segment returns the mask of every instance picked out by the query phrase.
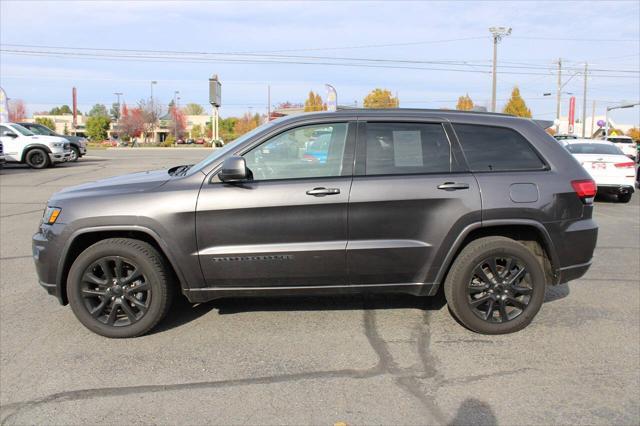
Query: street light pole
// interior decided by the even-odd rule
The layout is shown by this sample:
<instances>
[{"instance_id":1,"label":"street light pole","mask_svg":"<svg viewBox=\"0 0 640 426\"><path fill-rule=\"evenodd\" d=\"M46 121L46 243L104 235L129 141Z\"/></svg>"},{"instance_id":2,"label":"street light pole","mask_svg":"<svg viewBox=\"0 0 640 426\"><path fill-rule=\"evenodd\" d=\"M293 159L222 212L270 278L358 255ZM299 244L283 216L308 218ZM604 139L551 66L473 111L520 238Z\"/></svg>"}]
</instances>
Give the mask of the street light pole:
<instances>
[{"instance_id":1,"label":"street light pole","mask_svg":"<svg viewBox=\"0 0 640 426\"><path fill-rule=\"evenodd\" d=\"M496 101L497 79L497 47L498 43L502 38L507 36L511 34L512 29L509 27L490 27L489 30L492 34L493 38L493 61L492 84L492 92L491 111L494 112L496 111Z\"/></svg>"},{"instance_id":2,"label":"street light pole","mask_svg":"<svg viewBox=\"0 0 640 426\"><path fill-rule=\"evenodd\" d=\"M605 120L605 132L604 139L607 140L609 133L609 111L617 109L620 109L631 108L635 106L640 105L640 103L625 103L627 104L623 104L606 107Z\"/></svg>"},{"instance_id":3,"label":"street light pole","mask_svg":"<svg viewBox=\"0 0 640 426\"><path fill-rule=\"evenodd\" d=\"M561 58L559 58L558 61L557 87L557 94L556 117L556 133L560 132L559 131L560 125L561 101L562 79L561 72L562 74L562 65Z\"/></svg>"},{"instance_id":4,"label":"street light pole","mask_svg":"<svg viewBox=\"0 0 640 426\"><path fill-rule=\"evenodd\" d=\"M179 93L179 91L175 91L174 94L174 100L173 104L174 112L173 110L174 122L174 136L176 143L177 141L177 129L178 125L177 121L178 117L177 102L177 96Z\"/></svg>"},{"instance_id":5,"label":"street light pole","mask_svg":"<svg viewBox=\"0 0 640 426\"><path fill-rule=\"evenodd\" d=\"M585 138L586 126L586 120L587 98L587 79L588 65L585 61L583 80L584 81L583 90L583 100L582 123L582 135L581 133L582 138Z\"/></svg>"}]
</instances>

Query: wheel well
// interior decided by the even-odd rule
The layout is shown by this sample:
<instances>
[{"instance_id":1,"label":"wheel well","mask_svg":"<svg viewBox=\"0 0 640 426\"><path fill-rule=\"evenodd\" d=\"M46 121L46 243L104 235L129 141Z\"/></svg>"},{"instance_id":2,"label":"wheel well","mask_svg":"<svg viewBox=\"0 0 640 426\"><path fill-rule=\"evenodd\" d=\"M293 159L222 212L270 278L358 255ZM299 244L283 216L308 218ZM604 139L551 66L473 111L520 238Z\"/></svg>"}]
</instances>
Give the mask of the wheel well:
<instances>
[{"instance_id":1,"label":"wheel well","mask_svg":"<svg viewBox=\"0 0 640 426\"><path fill-rule=\"evenodd\" d=\"M539 259L544 269L548 283L555 283L555 268L552 261L551 252L548 241L544 237L541 231L533 225L498 225L493 226L477 228L471 231L465 238L456 251L455 255L450 263L447 267L445 278L455 260L464 247L474 240L484 237L493 236L501 236L515 240L520 242L529 248Z\"/></svg>"},{"instance_id":2,"label":"wheel well","mask_svg":"<svg viewBox=\"0 0 640 426\"><path fill-rule=\"evenodd\" d=\"M148 233L141 231L97 231L84 233L74 239L66 254L60 279L61 296L64 304L68 303L66 291L67 279L70 268L77 257L86 249L90 246L102 240L110 238L128 238L135 239L146 242L155 248L164 258L166 263L174 277L175 282L179 282L178 276L172 264L157 241Z\"/></svg>"},{"instance_id":3,"label":"wheel well","mask_svg":"<svg viewBox=\"0 0 640 426\"><path fill-rule=\"evenodd\" d=\"M21 162L25 162L26 160L27 154L31 151L35 149L39 149L43 150L46 154L50 153L50 151L48 147L37 145L30 145L26 147L25 147L22 154Z\"/></svg>"}]
</instances>

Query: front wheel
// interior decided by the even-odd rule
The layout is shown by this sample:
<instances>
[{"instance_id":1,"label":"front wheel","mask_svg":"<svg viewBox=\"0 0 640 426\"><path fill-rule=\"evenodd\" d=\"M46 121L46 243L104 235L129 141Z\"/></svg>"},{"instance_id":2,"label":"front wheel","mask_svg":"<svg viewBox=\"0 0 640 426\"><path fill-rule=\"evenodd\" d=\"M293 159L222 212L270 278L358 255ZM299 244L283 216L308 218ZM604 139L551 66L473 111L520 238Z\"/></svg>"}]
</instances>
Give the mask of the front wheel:
<instances>
[{"instance_id":1,"label":"front wheel","mask_svg":"<svg viewBox=\"0 0 640 426\"><path fill-rule=\"evenodd\" d=\"M118 338L136 337L149 331L166 315L171 303L174 285L171 281L172 275L166 265L164 259L156 249L147 243L138 240L122 238L114 238L101 241L91 246L81 253L73 264L69 272L67 284L67 291L69 302L74 313L81 323L92 331L105 337Z\"/></svg>"},{"instance_id":2,"label":"front wheel","mask_svg":"<svg viewBox=\"0 0 640 426\"><path fill-rule=\"evenodd\" d=\"M78 148L74 146L72 146L71 149L71 155L69 161L74 162L76 162L80 157L80 153Z\"/></svg>"},{"instance_id":3,"label":"front wheel","mask_svg":"<svg viewBox=\"0 0 640 426\"><path fill-rule=\"evenodd\" d=\"M36 169L43 169L49 166L51 163L50 159L47 153L42 149L38 148L34 148L27 152L25 159L26 164L30 167Z\"/></svg>"},{"instance_id":4,"label":"front wheel","mask_svg":"<svg viewBox=\"0 0 640 426\"><path fill-rule=\"evenodd\" d=\"M504 334L519 331L531 322L543 303L546 285L544 269L536 255L524 245L514 240L503 237L485 237L473 241L461 251L451 268L445 282L445 295L451 311L460 322L472 331L485 334Z\"/></svg>"}]
</instances>

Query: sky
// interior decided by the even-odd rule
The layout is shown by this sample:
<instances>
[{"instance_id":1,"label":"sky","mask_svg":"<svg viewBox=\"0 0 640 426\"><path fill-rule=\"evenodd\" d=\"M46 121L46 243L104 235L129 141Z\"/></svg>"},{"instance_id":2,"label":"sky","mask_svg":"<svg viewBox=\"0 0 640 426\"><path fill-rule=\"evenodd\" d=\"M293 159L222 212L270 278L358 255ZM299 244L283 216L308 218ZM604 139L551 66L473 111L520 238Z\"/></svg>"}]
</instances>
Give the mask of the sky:
<instances>
[{"instance_id":1,"label":"sky","mask_svg":"<svg viewBox=\"0 0 640 426\"><path fill-rule=\"evenodd\" d=\"M303 102L311 89L325 96L325 82L337 88L339 104L358 105L372 88L386 88L398 95L401 107L454 108L458 97L467 93L477 105L490 106L492 43L490 26L510 26L513 32L498 45L498 109L502 108L516 85L536 118L553 119L556 113L557 60L563 58L563 91L576 95L577 117L582 115L583 75L577 72L587 61L594 72L588 76L587 115L591 115L592 101L596 100L596 114L603 114L606 105L640 101L640 1L541 2L527 1L369 2L365 1L317 2L252 2L72 1L41 2L0 0L0 85L11 99L22 99L31 113L70 103L72 86L77 88L79 109L86 112L94 103L113 104L119 91L128 105L150 96L151 81L156 81L153 97L166 105L179 90L180 104L199 103L208 109L208 77L217 73L222 83L221 117L246 113L266 113L270 86L272 106L284 101ZM612 111L612 118L621 123L640 124L640 108ZM563 94L562 109L566 115L570 95Z\"/></svg>"}]
</instances>

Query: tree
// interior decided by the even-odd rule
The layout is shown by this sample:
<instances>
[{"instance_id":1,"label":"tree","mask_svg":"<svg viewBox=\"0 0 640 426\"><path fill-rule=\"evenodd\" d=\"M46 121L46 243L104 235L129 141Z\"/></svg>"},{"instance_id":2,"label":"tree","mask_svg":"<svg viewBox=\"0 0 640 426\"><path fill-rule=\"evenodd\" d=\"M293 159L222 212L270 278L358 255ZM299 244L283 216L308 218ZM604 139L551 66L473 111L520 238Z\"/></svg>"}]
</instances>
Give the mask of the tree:
<instances>
[{"instance_id":1,"label":"tree","mask_svg":"<svg viewBox=\"0 0 640 426\"><path fill-rule=\"evenodd\" d=\"M326 105L322 105L324 104L320 95L312 91L310 91L308 95L307 99L304 104L304 110L305 112L326 110Z\"/></svg>"},{"instance_id":2,"label":"tree","mask_svg":"<svg viewBox=\"0 0 640 426\"><path fill-rule=\"evenodd\" d=\"M238 122L238 118L234 117L230 117L219 120L219 137L226 141L230 141L236 139L237 137L235 130L236 123ZM211 126L209 121L209 130ZM210 138L211 136L209 133L208 137Z\"/></svg>"},{"instance_id":3,"label":"tree","mask_svg":"<svg viewBox=\"0 0 640 426\"><path fill-rule=\"evenodd\" d=\"M458 97L458 101L456 106L456 110L469 111L473 110L474 106L474 104L472 100L467 93L466 95Z\"/></svg>"},{"instance_id":4,"label":"tree","mask_svg":"<svg viewBox=\"0 0 640 426\"><path fill-rule=\"evenodd\" d=\"M102 104L95 104L88 113L89 117L97 117L95 116L109 117L109 115L106 106Z\"/></svg>"},{"instance_id":5,"label":"tree","mask_svg":"<svg viewBox=\"0 0 640 426\"><path fill-rule=\"evenodd\" d=\"M514 87L512 92L511 97L503 109L503 113L509 114L520 117L531 118L532 116L530 109L527 107L525 102L521 96L518 87Z\"/></svg>"},{"instance_id":6,"label":"tree","mask_svg":"<svg viewBox=\"0 0 640 426\"><path fill-rule=\"evenodd\" d=\"M634 127L633 126L627 133L627 135L633 139L634 141L639 142L640 140L640 128Z\"/></svg>"},{"instance_id":7,"label":"tree","mask_svg":"<svg viewBox=\"0 0 640 426\"><path fill-rule=\"evenodd\" d=\"M64 125L63 132L64 135L68 135L70 134L67 123L65 121Z\"/></svg>"},{"instance_id":8,"label":"tree","mask_svg":"<svg viewBox=\"0 0 640 426\"><path fill-rule=\"evenodd\" d=\"M186 127L186 118L180 109L179 110L174 104L170 109L170 114L172 118L172 122L170 127L173 131L174 135L180 137L184 135Z\"/></svg>"},{"instance_id":9,"label":"tree","mask_svg":"<svg viewBox=\"0 0 640 426\"><path fill-rule=\"evenodd\" d=\"M303 104L299 103L293 103L289 101L285 101L280 103L275 106L275 109L283 109L300 108L304 106Z\"/></svg>"},{"instance_id":10,"label":"tree","mask_svg":"<svg viewBox=\"0 0 640 426\"><path fill-rule=\"evenodd\" d=\"M147 141L150 134L154 132L158 124L161 111L160 105L152 100L145 100L143 99L138 102L138 108L142 111L142 115L144 122L145 141Z\"/></svg>"},{"instance_id":11,"label":"tree","mask_svg":"<svg viewBox=\"0 0 640 426\"><path fill-rule=\"evenodd\" d=\"M191 137L195 139L199 139L203 137L203 130L201 125L199 124L195 124L197 125L192 126L191 131Z\"/></svg>"},{"instance_id":12,"label":"tree","mask_svg":"<svg viewBox=\"0 0 640 426\"><path fill-rule=\"evenodd\" d=\"M34 119L36 123L43 125L48 128L55 131L55 125L54 121L50 118L46 117L38 117Z\"/></svg>"},{"instance_id":13,"label":"tree","mask_svg":"<svg viewBox=\"0 0 640 426\"><path fill-rule=\"evenodd\" d=\"M126 138L139 137L144 130L145 126L142 109L138 108L128 109L125 103L124 105L123 103L121 117L118 126L118 131Z\"/></svg>"},{"instance_id":14,"label":"tree","mask_svg":"<svg viewBox=\"0 0 640 426\"><path fill-rule=\"evenodd\" d=\"M86 122L86 133L89 138L94 141L100 141L106 139L108 134L107 133L109 129L110 121L109 117L105 116L95 115L88 118Z\"/></svg>"},{"instance_id":15,"label":"tree","mask_svg":"<svg viewBox=\"0 0 640 426\"><path fill-rule=\"evenodd\" d=\"M372 108L376 109L387 108L399 108L399 102L398 98L392 96L391 92L389 90L385 89L376 88L367 95L364 99L363 104L365 108Z\"/></svg>"},{"instance_id":16,"label":"tree","mask_svg":"<svg viewBox=\"0 0 640 426\"><path fill-rule=\"evenodd\" d=\"M23 121L26 117L26 108L24 103L21 99L9 100L8 111L8 117L10 122L18 122Z\"/></svg>"},{"instance_id":17,"label":"tree","mask_svg":"<svg viewBox=\"0 0 640 426\"><path fill-rule=\"evenodd\" d=\"M188 115L205 115L205 111L203 107L201 105L194 103L188 103L182 110L183 114Z\"/></svg>"},{"instance_id":18,"label":"tree","mask_svg":"<svg viewBox=\"0 0 640 426\"><path fill-rule=\"evenodd\" d=\"M121 115L121 107L119 103L116 102L112 104L110 111L110 115L113 121L117 121L120 119Z\"/></svg>"},{"instance_id":19,"label":"tree","mask_svg":"<svg viewBox=\"0 0 640 426\"><path fill-rule=\"evenodd\" d=\"M63 106L53 108L49 111L49 115L69 115L73 113L71 109L68 105L61 105Z\"/></svg>"},{"instance_id":20,"label":"tree","mask_svg":"<svg viewBox=\"0 0 640 426\"><path fill-rule=\"evenodd\" d=\"M239 118L235 124L234 129L236 136L240 136L256 128L260 123L260 118L259 114L252 115L249 113L244 113L243 117Z\"/></svg>"}]
</instances>

